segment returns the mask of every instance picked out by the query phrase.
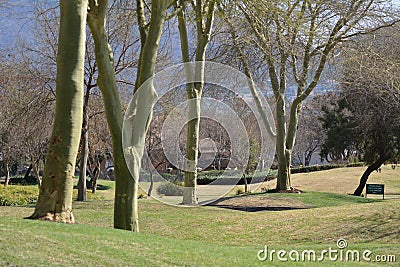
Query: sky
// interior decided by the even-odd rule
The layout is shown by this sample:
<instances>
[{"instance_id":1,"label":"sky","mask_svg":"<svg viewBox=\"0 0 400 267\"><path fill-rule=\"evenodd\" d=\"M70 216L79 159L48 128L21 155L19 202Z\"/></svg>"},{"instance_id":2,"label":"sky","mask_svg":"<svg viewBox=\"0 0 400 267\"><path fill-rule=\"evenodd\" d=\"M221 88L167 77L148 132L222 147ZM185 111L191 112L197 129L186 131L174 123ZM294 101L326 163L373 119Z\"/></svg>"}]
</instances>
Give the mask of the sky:
<instances>
[{"instance_id":1,"label":"sky","mask_svg":"<svg viewBox=\"0 0 400 267\"><path fill-rule=\"evenodd\" d=\"M17 41L21 36L29 39L29 36L32 31L33 22L33 9L30 1L24 0L13 0L6 6L0 5L0 37L1 35L0 44L0 49L11 48L16 45Z\"/></svg>"},{"instance_id":2,"label":"sky","mask_svg":"<svg viewBox=\"0 0 400 267\"><path fill-rule=\"evenodd\" d=\"M32 32L33 22L33 2L46 5L47 4L53 5L59 1L55 0L11 0L8 4L4 4L5 0L0 0L0 37L0 49L11 48L16 45L19 38L24 38L29 41ZM400 5L400 0L392 0L391 2L395 5Z\"/></svg>"},{"instance_id":3,"label":"sky","mask_svg":"<svg viewBox=\"0 0 400 267\"><path fill-rule=\"evenodd\" d=\"M6 49L11 49L18 44L18 40L22 38L29 42L30 40L33 41L32 35L33 31L34 15L33 4L34 2L45 5L49 4L53 6L59 2L56 0L10 0L8 4L4 4L5 0L0 0L0 40L0 50ZM175 50L176 54L174 58L180 59L180 51L178 45ZM320 84L321 90L324 91L326 86L328 88L335 86L331 84L327 85ZM400 0L392 0L392 3L396 5L400 4ZM176 44L178 40L174 40L171 42ZM294 92L297 88L293 88ZM179 38L176 35L175 38Z\"/></svg>"}]
</instances>

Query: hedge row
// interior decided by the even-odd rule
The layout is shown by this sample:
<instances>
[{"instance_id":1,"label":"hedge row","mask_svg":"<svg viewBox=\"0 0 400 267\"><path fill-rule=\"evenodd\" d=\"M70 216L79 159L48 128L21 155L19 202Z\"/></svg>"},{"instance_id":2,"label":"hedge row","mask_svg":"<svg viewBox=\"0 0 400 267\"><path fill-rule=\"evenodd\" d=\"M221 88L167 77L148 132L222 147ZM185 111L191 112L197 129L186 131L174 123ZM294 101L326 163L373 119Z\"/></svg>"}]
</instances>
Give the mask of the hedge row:
<instances>
[{"instance_id":1,"label":"hedge row","mask_svg":"<svg viewBox=\"0 0 400 267\"><path fill-rule=\"evenodd\" d=\"M216 177L212 178L198 178L197 180L197 184L202 185L206 185L212 183L214 184L212 185L243 185L246 183L245 182L244 178L240 178L236 177L237 178L231 177L223 177L217 178L219 177ZM259 183L264 181L268 181L273 179L277 177L274 176L266 176L262 177L254 177L257 181L255 182ZM249 185L252 181L253 177L247 177L247 182Z\"/></svg>"},{"instance_id":2,"label":"hedge row","mask_svg":"<svg viewBox=\"0 0 400 267\"><path fill-rule=\"evenodd\" d=\"M37 180L35 176L30 176L30 175L26 177L22 176L11 177L9 183L11 185L35 185L37 184Z\"/></svg>"},{"instance_id":3,"label":"hedge row","mask_svg":"<svg viewBox=\"0 0 400 267\"><path fill-rule=\"evenodd\" d=\"M217 185L230 185L237 184L241 185L244 184L244 178L241 177L241 174L234 170L212 170L208 171L200 172L198 174L197 183L200 185L204 185L212 183ZM337 168L350 167L360 167L365 165L362 161L357 163L343 164L335 164L317 165L294 168L290 169L292 174L299 173L305 173L326 170ZM265 182L276 178L277 170L270 170L269 172L265 172L257 174L256 178L257 182L261 182L263 178ZM170 181L176 181L176 174L165 173L161 173L161 175L165 180ZM150 181L147 173L141 173L141 181ZM154 175L154 182L158 182L158 179L156 179L156 175ZM247 178L249 184L253 178ZM181 181L183 179L184 173L182 173ZM248 177L254 177L251 173Z\"/></svg>"},{"instance_id":4,"label":"hedge row","mask_svg":"<svg viewBox=\"0 0 400 267\"><path fill-rule=\"evenodd\" d=\"M336 168L351 167L360 167L364 166L364 163L362 162L357 162L359 163L341 164L334 164L318 165L308 166L296 168L292 168L291 171L292 174L297 173L305 173L319 171L323 170L327 170Z\"/></svg>"},{"instance_id":5,"label":"hedge row","mask_svg":"<svg viewBox=\"0 0 400 267\"><path fill-rule=\"evenodd\" d=\"M17 186L13 185L14 186L8 186L6 187L0 186L0 206L22 206L31 205L35 203L36 203L38 196L38 187Z\"/></svg>"}]
</instances>

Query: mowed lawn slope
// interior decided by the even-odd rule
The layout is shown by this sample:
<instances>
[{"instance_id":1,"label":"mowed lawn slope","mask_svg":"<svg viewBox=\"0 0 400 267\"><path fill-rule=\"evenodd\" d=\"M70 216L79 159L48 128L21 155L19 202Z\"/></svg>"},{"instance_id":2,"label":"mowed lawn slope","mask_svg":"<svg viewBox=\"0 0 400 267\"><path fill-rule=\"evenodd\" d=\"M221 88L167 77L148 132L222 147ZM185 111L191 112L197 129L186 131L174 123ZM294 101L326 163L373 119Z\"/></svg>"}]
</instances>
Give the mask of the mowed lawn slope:
<instances>
[{"instance_id":1,"label":"mowed lawn slope","mask_svg":"<svg viewBox=\"0 0 400 267\"><path fill-rule=\"evenodd\" d=\"M304 190L336 193L343 194L352 194L358 185L361 177L367 167L349 167L306 173L292 174L292 186L299 189ZM390 197L400 198L400 165L393 169L390 164L382 165L381 172L373 172L366 183L374 183L385 184L385 194ZM274 188L276 184L276 180L271 180L263 185L270 188Z\"/></svg>"},{"instance_id":2,"label":"mowed lawn slope","mask_svg":"<svg viewBox=\"0 0 400 267\"><path fill-rule=\"evenodd\" d=\"M215 207L183 208L169 206L150 199L139 199L141 228L141 234L112 229L113 206L112 195L112 182L99 182L110 185L111 189L98 192L105 200L94 200L82 203L74 202L74 213L79 225L67 225L20 219L32 213L33 207L0 207L0 266L41 266L45 265L64 266L221 266L287 266L287 263L257 261L257 252L266 245L271 249L300 250L313 249L319 251L330 248L336 249L336 241L342 238L346 239L350 249L371 250L373 255L382 254L396 255L400 261L400 201L396 199L384 200L371 200L340 194L309 192L302 194L258 194L253 196L266 199L268 204L281 201L301 203L310 208L278 211L246 212ZM328 176L345 177L344 173L350 171L361 175L363 168L346 168L307 174L294 175L293 182L299 182L296 188L309 189L306 176L320 174L322 187L318 187L319 191L335 191L340 182L328 183ZM394 195L399 192L395 178L388 178ZM322 263L296 262L293 266L318 266ZM344 263L327 261L325 266L338 266ZM346 266L364 266L359 263L347 263ZM383 169L381 175L389 173L392 169ZM309 178L318 182L317 176ZM377 263L362 263L373 266ZM398 173L397 169L391 174Z\"/></svg>"},{"instance_id":3,"label":"mowed lawn slope","mask_svg":"<svg viewBox=\"0 0 400 267\"><path fill-rule=\"evenodd\" d=\"M332 192L342 194L352 194L356 188L363 173L367 167L352 167L350 168L346 168L334 169L323 171L299 174L294 174L293 177L292 183L294 187L305 190L328 192ZM366 183L374 183L385 184L385 194L400 197L400 165L394 169L392 169L391 165L383 165L380 172L373 172Z\"/></svg>"}]
</instances>

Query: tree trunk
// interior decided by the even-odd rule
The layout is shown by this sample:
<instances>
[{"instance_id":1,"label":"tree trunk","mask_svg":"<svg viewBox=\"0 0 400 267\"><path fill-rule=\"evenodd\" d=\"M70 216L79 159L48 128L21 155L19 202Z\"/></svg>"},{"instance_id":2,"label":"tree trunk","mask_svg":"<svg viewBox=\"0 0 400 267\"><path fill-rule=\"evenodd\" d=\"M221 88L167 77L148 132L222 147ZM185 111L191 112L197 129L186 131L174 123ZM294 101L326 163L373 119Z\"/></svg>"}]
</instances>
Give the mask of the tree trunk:
<instances>
[{"instance_id":1,"label":"tree trunk","mask_svg":"<svg viewBox=\"0 0 400 267\"><path fill-rule=\"evenodd\" d=\"M92 193L95 194L97 189L97 183L100 173L100 168L98 167L96 167L93 173L92 180Z\"/></svg>"},{"instance_id":2,"label":"tree trunk","mask_svg":"<svg viewBox=\"0 0 400 267\"><path fill-rule=\"evenodd\" d=\"M309 166L310 165L313 153L313 151L307 151L309 152L305 152L304 159L305 157L305 166Z\"/></svg>"},{"instance_id":3,"label":"tree trunk","mask_svg":"<svg viewBox=\"0 0 400 267\"><path fill-rule=\"evenodd\" d=\"M89 113L88 109L89 103L90 90L88 87L85 94L83 112L83 118L81 136L80 145L81 143L81 152L80 171L78 185L78 194L77 201L86 201L87 195L87 188L86 179L87 165L89 154L88 125L89 117Z\"/></svg>"},{"instance_id":4,"label":"tree trunk","mask_svg":"<svg viewBox=\"0 0 400 267\"><path fill-rule=\"evenodd\" d=\"M183 199L182 204L193 205L197 204L197 174L198 152L199 133L200 111L200 99L196 99L189 102L189 114L196 113L197 118L192 120L188 122L187 127L187 135L186 152L185 175L184 184Z\"/></svg>"},{"instance_id":5,"label":"tree trunk","mask_svg":"<svg viewBox=\"0 0 400 267\"><path fill-rule=\"evenodd\" d=\"M358 186L354 192L353 195L357 196L361 196L362 193L364 189L370 174L374 171L375 171L382 166L381 165L388 159L385 157L380 157L379 159L369 166L367 168L360 179L359 185Z\"/></svg>"},{"instance_id":6,"label":"tree trunk","mask_svg":"<svg viewBox=\"0 0 400 267\"><path fill-rule=\"evenodd\" d=\"M195 205L198 203L197 192L197 177L198 155L199 138L200 116L200 106L202 93L204 85L204 65L206 50L210 40L210 35L213 23L214 17L215 1L210 0L207 14L203 13L203 8L202 1L198 1L195 8L196 18L197 37L196 56L194 65L188 65L190 61L188 36L186 22L186 17L183 7L178 13L178 22L181 44L181 50L183 63L185 63L186 87L187 95L189 102L189 121L187 126L186 154L184 188L182 204L191 205ZM181 1L181 5L185 5L184 1ZM204 17L206 20L205 24L203 24Z\"/></svg>"},{"instance_id":7,"label":"tree trunk","mask_svg":"<svg viewBox=\"0 0 400 267\"><path fill-rule=\"evenodd\" d=\"M132 155L131 159L133 160L131 167L132 172L130 172L124 157L124 153L122 145L122 125L123 121L122 110L115 77L113 53L108 43L105 27L105 18L108 1L104 0L102 1L90 1L90 12L88 18L88 23L94 39L96 59L99 69L98 84L102 92L104 101L107 119L112 138L116 188L115 189L114 216L114 227L120 229L139 231L138 212L138 205L137 201L140 164L143 153L144 144L146 132L151 119L151 113L156 95L154 87L151 85L135 95L136 99L127 112L131 114L129 123L131 123L132 128L129 133ZM160 37L165 18L167 4L163 1L159 0L157 1L152 1L152 13L151 20L146 40L142 40L143 46L140 54L138 74L135 91L148 79L154 75L154 71ZM140 101L136 101L139 96Z\"/></svg>"},{"instance_id":8,"label":"tree trunk","mask_svg":"<svg viewBox=\"0 0 400 267\"><path fill-rule=\"evenodd\" d=\"M276 151L278 159L277 187L275 188L278 190L286 190L290 189L290 159L291 161L290 152L286 148L286 117L285 102L284 95L280 95L277 99L276 108L276 112L277 120L276 124L277 126Z\"/></svg>"},{"instance_id":9,"label":"tree trunk","mask_svg":"<svg viewBox=\"0 0 400 267\"><path fill-rule=\"evenodd\" d=\"M94 1L90 1L90 11L88 15L88 23L94 39L96 61L98 65L98 85L102 93L106 114L108 124L112 138L115 179L116 187L115 191L114 214L114 227L120 229L138 231L137 201L134 192L134 181L125 162L122 145L122 130L123 118L118 89L116 84L113 54L108 42L105 27L105 17L107 5L107 1L99 1L98 7Z\"/></svg>"},{"instance_id":10,"label":"tree trunk","mask_svg":"<svg viewBox=\"0 0 400 267\"><path fill-rule=\"evenodd\" d=\"M89 164L89 169L91 180L92 193L95 194L97 189L97 182L100 175L100 165L97 154L95 153L94 152L93 160L93 164Z\"/></svg>"},{"instance_id":11,"label":"tree trunk","mask_svg":"<svg viewBox=\"0 0 400 267\"><path fill-rule=\"evenodd\" d=\"M186 84L186 88L188 100L189 110L187 128L186 153L184 187L182 204L191 205L197 204L197 193L196 191L197 183L198 142L200 111L200 101L201 93L194 88L193 70L193 66L187 63L190 62L188 37L186 25L186 18L183 8L178 14L178 25L180 34L181 46L181 50L183 63L186 63L189 65L185 65Z\"/></svg>"},{"instance_id":12,"label":"tree trunk","mask_svg":"<svg viewBox=\"0 0 400 267\"><path fill-rule=\"evenodd\" d=\"M30 175L30 173L33 167L33 164L31 163L28 168L28 169L25 174L23 179L26 180L27 180L29 175Z\"/></svg>"},{"instance_id":13,"label":"tree trunk","mask_svg":"<svg viewBox=\"0 0 400 267\"><path fill-rule=\"evenodd\" d=\"M7 187L9 183L10 177L10 170L8 160L7 158L4 158L3 162L5 173L5 178L4 187Z\"/></svg>"},{"instance_id":14,"label":"tree trunk","mask_svg":"<svg viewBox=\"0 0 400 267\"><path fill-rule=\"evenodd\" d=\"M248 186L246 174L247 173L243 172L243 176L245 188L244 191L246 193L248 193Z\"/></svg>"},{"instance_id":15,"label":"tree trunk","mask_svg":"<svg viewBox=\"0 0 400 267\"><path fill-rule=\"evenodd\" d=\"M36 180L38 184L39 190L40 188L42 183L42 179L39 174L38 169L36 163L37 165L38 160L35 160L32 156L31 161L31 165L29 166L32 166L33 171L36 178Z\"/></svg>"},{"instance_id":16,"label":"tree trunk","mask_svg":"<svg viewBox=\"0 0 400 267\"><path fill-rule=\"evenodd\" d=\"M154 172L150 171L150 186L148 190L148 194L146 194L150 197L151 196L154 185L153 177L153 173Z\"/></svg>"},{"instance_id":17,"label":"tree trunk","mask_svg":"<svg viewBox=\"0 0 400 267\"><path fill-rule=\"evenodd\" d=\"M83 91L85 40L85 31L88 0L60 0L60 26L58 47L56 89L56 111L52 134L48 149L44 171L43 179L34 213L28 218L35 219L43 219L68 223L74 223L74 218L72 212L72 203L73 183L76 159L78 151L82 125L83 105Z\"/></svg>"}]
</instances>

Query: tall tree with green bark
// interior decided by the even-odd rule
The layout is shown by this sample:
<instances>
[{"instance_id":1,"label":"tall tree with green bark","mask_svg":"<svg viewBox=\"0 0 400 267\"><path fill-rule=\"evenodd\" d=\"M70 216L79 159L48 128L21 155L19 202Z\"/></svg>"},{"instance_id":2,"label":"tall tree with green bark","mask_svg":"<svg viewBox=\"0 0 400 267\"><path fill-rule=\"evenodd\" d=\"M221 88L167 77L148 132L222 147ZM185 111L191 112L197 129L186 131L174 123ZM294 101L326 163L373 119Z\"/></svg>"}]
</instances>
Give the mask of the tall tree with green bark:
<instances>
[{"instance_id":1,"label":"tall tree with green bark","mask_svg":"<svg viewBox=\"0 0 400 267\"><path fill-rule=\"evenodd\" d=\"M265 67L254 71L267 73L275 100L276 130L276 152L278 160L277 190L286 190L291 189L290 168L295 141L299 115L303 102L313 91L320 81L329 60L329 56L334 56L335 50L344 42L353 36L374 31L379 28L393 24L396 20L391 17L387 8L389 1L371 0L337 1L276 1L259 0L261 1L236 1L235 10L240 10L240 14L230 21L235 21L235 27L242 27L242 32L236 31L235 39L241 42L242 56L244 55L243 50L255 47L257 52L261 54ZM291 93L290 88L295 88Z\"/></svg>"},{"instance_id":2,"label":"tall tree with green bark","mask_svg":"<svg viewBox=\"0 0 400 267\"><path fill-rule=\"evenodd\" d=\"M74 217L72 211L72 203L73 181L81 131L82 122L83 106L84 57L85 49L85 32L88 0L60 0L60 26L57 59L56 100L56 110L52 134L47 153L43 179L34 213L28 218L35 219L42 219L70 223L74 223Z\"/></svg>"},{"instance_id":3,"label":"tall tree with green bark","mask_svg":"<svg viewBox=\"0 0 400 267\"><path fill-rule=\"evenodd\" d=\"M114 68L115 72L114 76L120 74L127 74L123 72L131 68L137 63L135 55L135 50L137 46L133 45L138 42L138 37L132 33L132 28L134 23L133 16L134 12L130 9L134 5L126 1L111 0L104 16L108 17L108 22L105 26L105 30L107 35L107 39L112 50L117 52L115 54L116 59L114 63ZM80 174L78 186L78 200L86 200L86 176L89 154L89 133L95 129L89 129L89 120L94 117L88 113L94 109L90 109L91 105L89 105L98 86L96 78L98 74L98 68L94 48L93 39L88 38L87 42L88 46L86 54L87 61L85 67L85 83L86 89L84 99L84 110L81 141ZM121 83L127 81L120 81Z\"/></svg>"},{"instance_id":4,"label":"tall tree with green bark","mask_svg":"<svg viewBox=\"0 0 400 267\"><path fill-rule=\"evenodd\" d=\"M132 29L136 23L133 10L134 4L129 1L110 0L107 10L108 22L106 25L107 36L115 54L115 69L118 83L121 87L127 84L131 84L129 75L127 75L128 71L136 67L137 61L137 56L139 48L138 44L139 36ZM78 183L78 201L82 201L86 200L86 173L90 148L89 144L90 132L96 131L94 124L90 122L96 115L102 113L97 108L93 103L94 99L98 93L98 87L97 83L98 69L95 58L94 45L92 36L87 36L86 44L84 85L85 83L84 103L80 153L78 157L80 173ZM51 86L53 79L53 70L50 66L56 66L56 56L57 39L56 35L58 31L57 26L59 18L59 14L55 7L58 3L38 3L34 3L36 17L35 30L35 47L28 46L24 48L33 53L31 56L37 63L37 68L42 68L43 75L47 75Z\"/></svg>"},{"instance_id":5,"label":"tall tree with green bark","mask_svg":"<svg viewBox=\"0 0 400 267\"><path fill-rule=\"evenodd\" d=\"M124 130L124 144L128 146L124 148L125 157L133 178L131 182L133 184L134 208L137 218L137 200L139 176L144 149L147 130L150 124L152 117L153 108L157 95L152 79L154 75L159 46L163 28L165 21L172 15L167 15L167 11L173 2L162 0L151 1L151 6L143 0L137 0L137 14L138 24L141 40L141 47L139 59L133 98L126 112ZM148 16L146 16L146 8L148 12ZM138 227L134 230L138 231Z\"/></svg>"},{"instance_id":6,"label":"tall tree with green bark","mask_svg":"<svg viewBox=\"0 0 400 267\"><path fill-rule=\"evenodd\" d=\"M113 147L115 179L116 183L114 211L114 227L119 229L132 230L138 231L137 201L135 200L134 187L134 181L125 162L122 145L122 129L123 117L121 104L115 76L114 61L113 51L109 45L106 29L106 13L108 5L108 0L101 1L89 0L88 24L94 40L96 61L99 73L97 82L102 94L108 123L112 139Z\"/></svg>"},{"instance_id":7,"label":"tall tree with green bark","mask_svg":"<svg viewBox=\"0 0 400 267\"><path fill-rule=\"evenodd\" d=\"M90 8L88 19L88 23L95 42L95 53L99 71L98 84L102 92L106 111L107 119L112 137L116 184L114 210L114 227L139 232L138 209L138 185L140 165L143 154L144 143L156 95L153 83L144 83L154 75L158 49L164 23L167 18L167 10L170 5L169 1L156 0L151 2L151 7L142 0L137 0L137 13L141 42L141 46L135 86L135 95L127 111L127 118L126 122L128 130L124 135L125 139L124 144L130 144L125 153L122 144L122 128L123 120L121 104L115 77L114 62L113 54L108 41L105 25L108 0L89 0ZM150 18L147 22L146 13L147 7ZM124 152L128 160L124 160Z\"/></svg>"},{"instance_id":8,"label":"tall tree with green bark","mask_svg":"<svg viewBox=\"0 0 400 267\"><path fill-rule=\"evenodd\" d=\"M206 57L206 51L210 40L216 6L216 0L199 0L191 2L194 13L194 20L196 24L197 36L197 42L195 56L195 64L189 64L185 65L185 73L187 82L186 87L189 109L189 120L187 124L186 158L185 167L185 173L183 197L182 204L189 205L197 204L197 193L196 193L199 138L200 112L200 106L202 93L204 85L204 64ZM181 44L182 59L183 63L187 63L191 62L189 48L189 42L187 24L188 16L185 11L188 9L184 0L180 0L180 8L178 12L178 22Z\"/></svg>"}]
</instances>

